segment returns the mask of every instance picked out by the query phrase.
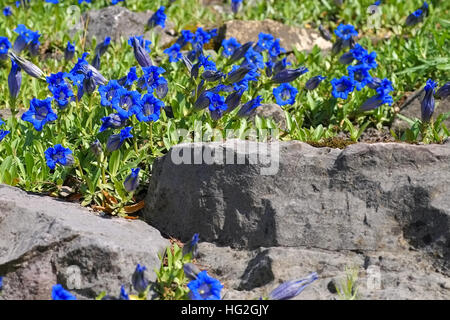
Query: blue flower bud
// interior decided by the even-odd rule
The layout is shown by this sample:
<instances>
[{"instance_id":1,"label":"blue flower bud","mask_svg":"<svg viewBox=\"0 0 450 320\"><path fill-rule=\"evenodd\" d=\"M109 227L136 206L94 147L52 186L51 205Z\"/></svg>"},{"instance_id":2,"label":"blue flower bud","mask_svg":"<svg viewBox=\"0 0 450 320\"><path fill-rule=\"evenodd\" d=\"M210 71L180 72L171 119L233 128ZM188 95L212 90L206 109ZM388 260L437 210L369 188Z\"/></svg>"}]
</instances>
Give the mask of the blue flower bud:
<instances>
[{"instance_id":1,"label":"blue flower bud","mask_svg":"<svg viewBox=\"0 0 450 320\"><path fill-rule=\"evenodd\" d=\"M239 90L232 93L226 98L225 103L227 106L227 110L226 108L225 113L231 112L233 110L239 105L241 98L243 94L244 90L243 88L239 89Z\"/></svg>"},{"instance_id":2,"label":"blue flower bud","mask_svg":"<svg viewBox=\"0 0 450 320\"><path fill-rule=\"evenodd\" d=\"M442 87L437 90L436 95L438 97L443 99L449 96L450 94L450 82L445 83Z\"/></svg>"},{"instance_id":3,"label":"blue flower bud","mask_svg":"<svg viewBox=\"0 0 450 320\"><path fill-rule=\"evenodd\" d=\"M321 81L322 81L327 77L324 77L320 75L310 78L306 83L305 86L306 91L307 90L313 90L317 88Z\"/></svg>"},{"instance_id":4,"label":"blue flower bud","mask_svg":"<svg viewBox=\"0 0 450 320\"><path fill-rule=\"evenodd\" d=\"M262 97L261 96L257 96L256 98L248 102L241 107L237 114L238 117L247 117L251 115L257 107L261 105L262 99Z\"/></svg>"},{"instance_id":5,"label":"blue flower bud","mask_svg":"<svg viewBox=\"0 0 450 320\"><path fill-rule=\"evenodd\" d=\"M197 266L192 263L185 263L183 266L183 270L187 278L189 278L190 280L194 280L198 277L197 276L201 271Z\"/></svg>"},{"instance_id":6,"label":"blue flower bud","mask_svg":"<svg viewBox=\"0 0 450 320\"><path fill-rule=\"evenodd\" d=\"M94 58L91 63L92 66L98 70L99 68L100 70L100 56L97 52L97 54L95 54Z\"/></svg>"},{"instance_id":7,"label":"blue flower bud","mask_svg":"<svg viewBox=\"0 0 450 320\"><path fill-rule=\"evenodd\" d=\"M425 95L421 103L421 109L422 121L425 122L429 122L434 112L435 105L434 94L437 83L432 80L433 79L428 79L426 85L424 89L425 91Z\"/></svg>"},{"instance_id":8,"label":"blue flower bud","mask_svg":"<svg viewBox=\"0 0 450 320\"><path fill-rule=\"evenodd\" d=\"M237 69L236 70L229 73L227 77L227 81L232 84L238 82L239 82L244 79L248 72L250 72L251 68L249 65L243 65Z\"/></svg>"},{"instance_id":9,"label":"blue flower bud","mask_svg":"<svg viewBox=\"0 0 450 320\"><path fill-rule=\"evenodd\" d=\"M269 300L286 300L291 299L295 297L300 294L303 290L313 282L319 278L316 272L312 273L304 279L289 281L282 284L272 291L269 295Z\"/></svg>"},{"instance_id":10,"label":"blue flower bud","mask_svg":"<svg viewBox=\"0 0 450 320\"><path fill-rule=\"evenodd\" d=\"M8 76L8 84L9 88L10 96L15 99L18 97L20 91L22 79L22 75L20 67L13 61L15 60L11 60L12 64L11 70Z\"/></svg>"},{"instance_id":11,"label":"blue flower bud","mask_svg":"<svg viewBox=\"0 0 450 320\"><path fill-rule=\"evenodd\" d=\"M38 78L38 79L43 77L44 73L44 72L31 62L23 58L18 56L14 53L12 52L8 52L8 56L17 63L20 68L28 74L33 77Z\"/></svg>"},{"instance_id":12,"label":"blue flower bud","mask_svg":"<svg viewBox=\"0 0 450 320\"><path fill-rule=\"evenodd\" d=\"M92 153L96 156L100 156L102 154L103 150L102 146L99 140L97 139L90 145L90 149Z\"/></svg>"},{"instance_id":13,"label":"blue flower bud","mask_svg":"<svg viewBox=\"0 0 450 320\"><path fill-rule=\"evenodd\" d=\"M138 293L141 293L145 292L149 285L149 282L145 276L144 271L145 273L146 267L144 266L139 265L141 264L137 264L136 268L132 276L132 284L134 288Z\"/></svg>"},{"instance_id":14,"label":"blue flower bud","mask_svg":"<svg viewBox=\"0 0 450 320\"><path fill-rule=\"evenodd\" d=\"M132 128L133 127L125 127L127 128L122 129L120 133L121 134L116 134L109 136L108 141L107 139L107 144L106 148L108 152L112 152L119 149L123 143L124 143L127 138L132 138L133 136L130 132Z\"/></svg>"},{"instance_id":15,"label":"blue flower bud","mask_svg":"<svg viewBox=\"0 0 450 320\"><path fill-rule=\"evenodd\" d=\"M182 252L183 256L188 254L190 253L192 254L192 258L194 258L198 257L198 248L199 234L197 233L195 233L192 238L191 240L184 244Z\"/></svg>"},{"instance_id":16,"label":"blue flower bud","mask_svg":"<svg viewBox=\"0 0 450 320\"><path fill-rule=\"evenodd\" d=\"M144 47L142 47L137 37L133 37L131 41L133 48L134 54L137 61L141 67L149 67L153 65L151 60L147 52Z\"/></svg>"},{"instance_id":17,"label":"blue flower bud","mask_svg":"<svg viewBox=\"0 0 450 320\"><path fill-rule=\"evenodd\" d=\"M219 80L223 78L224 76L224 75L221 71L207 70L202 73L202 78L208 82L214 82Z\"/></svg>"},{"instance_id":18,"label":"blue flower bud","mask_svg":"<svg viewBox=\"0 0 450 320\"><path fill-rule=\"evenodd\" d=\"M253 44L253 42L248 42L243 45L235 50L231 56L230 58L230 62L238 61L239 60L244 57L247 52L251 47Z\"/></svg>"},{"instance_id":19,"label":"blue flower bud","mask_svg":"<svg viewBox=\"0 0 450 320\"><path fill-rule=\"evenodd\" d=\"M73 43L72 45L69 41L65 49L65 60L68 61L72 60L74 56L75 52L75 47Z\"/></svg>"},{"instance_id":20,"label":"blue flower bud","mask_svg":"<svg viewBox=\"0 0 450 320\"><path fill-rule=\"evenodd\" d=\"M127 192L131 192L136 190L139 185L139 176L140 168L134 168L136 169L131 169L131 174L125 179L124 183L124 187Z\"/></svg>"},{"instance_id":21,"label":"blue flower bud","mask_svg":"<svg viewBox=\"0 0 450 320\"><path fill-rule=\"evenodd\" d=\"M321 35L325 40L330 41L331 41L331 36L330 32L321 25L319 27L319 31Z\"/></svg>"},{"instance_id":22,"label":"blue flower bud","mask_svg":"<svg viewBox=\"0 0 450 320\"><path fill-rule=\"evenodd\" d=\"M301 68L293 69L285 69L276 74L272 77L272 81L276 83L285 83L294 81L296 79L303 74L309 71L306 67L299 67Z\"/></svg>"}]
</instances>

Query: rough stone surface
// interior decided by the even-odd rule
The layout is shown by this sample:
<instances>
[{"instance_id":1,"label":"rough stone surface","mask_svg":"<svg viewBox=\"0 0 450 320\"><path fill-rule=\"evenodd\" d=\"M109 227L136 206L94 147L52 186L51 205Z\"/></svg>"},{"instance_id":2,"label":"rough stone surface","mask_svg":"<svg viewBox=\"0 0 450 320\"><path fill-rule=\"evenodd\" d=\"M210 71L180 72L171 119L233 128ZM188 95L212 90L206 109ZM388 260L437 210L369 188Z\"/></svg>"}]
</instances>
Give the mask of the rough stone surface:
<instances>
[{"instance_id":1,"label":"rough stone surface","mask_svg":"<svg viewBox=\"0 0 450 320\"><path fill-rule=\"evenodd\" d=\"M272 119L279 127L281 129L285 130L286 128L286 119L284 110L279 105L275 104L263 104L255 109L255 113L252 115L251 119L254 119L255 115L257 115L262 118L268 119Z\"/></svg>"},{"instance_id":2,"label":"rough stone surface","mask_svg":"<svg viewBox=\"0 0 450 320\"><path fill-rule=\"evenodd\" d=\"M421 118L421 102L425 93L422 89L408 95L406 100L400 107L400 114L407 117L411 119ZM444 99L435 99L435 105L436 103L435 111L433 116L434 120L439 114L444 113L450 112L450 96ZM396 117L393 122L391 128L396 132L402 132L411 127L409 123L403 120L398 117ZM450 117L443 121L447 128L450 128Z\"/></svg>"},{"instance_id":3,"label":"rough stone surface","mask_svg":"<svg viewBox=\"0 0 450 320\"><path fill-rule=\"evenodd\" d=\"M83 15L81 21L70 31L73 35L76 31L83 30L83 25L87 23L87 39L89 43L95 35L98 43L108 36L114 41L118 42L122 38L125 40L132 36L144 35L144 38L150 40L153 32L157 34L158 40L158 44L161 48L174 40L175 33L173 29L174 24L166 20L166 25L164 29L158 26L149 31L144 34L146 25L148 20L152 15L153 11L139 12L134 12L117 5L108 7L101 9L94 9L87 12Z\"/></svg>"},{"instance_id":4,"label":"rough stone surface","mask_svg":"<svg viewBox=\"0 0 450 320\"><path fill-rule=\"evenodd\" d=\"M295 141L268 144L235 140L229 140L224 143L189 143L176 146L164 157L155 163L144 210L144 219L161 231L177 238L187 240L196 232L202 234L202 240L236 248L255 249L261 247L296 247L334 251L357 251L368 252L379 251L394 252L412 247L427 253L437 269L449 274L450 250L450 191L448 185L450 177L450 145L430 145L422 146L396 143L354 144L343 150L327 148L314 148L307 144ZM245 164L223 164L218 160L222 154L247 160ZM272 167L276 169L276 161L279 156L278 170L268 171L263 164L264 156L257 161L256 155L271 155ZM201 160L200 155L215 154L215 158L207 160L212 164L186 164L192 154L192 160ZM176 164L181 155L185 156L184 163Z\"/></svg>"},{"instance_id":5,"label":"rough stone surface","mask_svg":"<svg viewBox=\"0 0 450 320\"><path fill-rule=\"evenodd\" d=\"M251 250L238 250L227 247L220 247L213 244L204 242L199 245L200 258L196 261L200 269L205 269L224 284L224 299L257 299L262 296L266 296L282 282L302 278L313 272L318 272L319 279L314 282L299 295L295 300L314 299L326 300L339 298L336 292L335 285L340 286L346 275L346 268L356 268L358 272L358 279L356 283L358 288L357 299L380 299L384 300L399 299L450 299L450 278L436 271L426 255L416 251L399 251L395 252L381 251L354 252L345 250L339 251L332 251L316 249L276 247Z\"/></svg>"},{"instance_id":6,"label":"rough stone surface","mask_svg":"<svg viewBox=\"0 0 450 320\"><path fill-rule=\"evenodd\" d=\"M58 282L68 289L80 299L93 298L103 291L117 297L122 283L129 291L132 274L137 263L145 265L149 271L145 274L152 280L156 279L153 269L159 267L160 262L157 255L163 251L170 243L161 237L160 232L141 221L132 221L116 218L108 219L102 218L75 204L66 203L44 196L30 195L16 188L0 185L0 275L4 276L3 299L51 299L51 287Z\"/></svg>"},{"instance_id":7,"label":"rough stone surface","mask_svg":"<svg viewBox=\"0 0 450 320\"><path fill-rule=\"evenodd\" d=\"M319 32L315 30L289 26L277 21L267 19L262 21L253 21L233 20L225 23L221 30L221 35L226 39L233 37L237 39L242 44L251 41L258 41L258 36L260 32L272 34L275 38L279 38L281 46L290 52L295 48L299 51L311 51L316 44L320 49L325 50L331 49L332 43L322 38Z\"/></svg>"}]
</instances>

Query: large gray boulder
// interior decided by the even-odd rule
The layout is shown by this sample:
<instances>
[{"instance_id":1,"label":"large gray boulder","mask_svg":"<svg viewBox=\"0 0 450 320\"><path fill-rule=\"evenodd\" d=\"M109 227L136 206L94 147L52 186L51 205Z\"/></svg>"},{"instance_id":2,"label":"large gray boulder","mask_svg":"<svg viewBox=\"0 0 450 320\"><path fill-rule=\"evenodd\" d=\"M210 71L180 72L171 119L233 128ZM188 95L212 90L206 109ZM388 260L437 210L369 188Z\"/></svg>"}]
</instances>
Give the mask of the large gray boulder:
<instances>
[{"instance_id":1,"label":"large gray boulder","mask_svg":"<svg viewBox=\"0 0 450 320\"><path fill-rule=\"evenodd\" d=\"M148 192L144 214L146 221L168 235L187 240L197 231L205 241L243 249L255 249L261 247L297 247L320 250L337 251L342 250L368 252L381 250L389 252L414 248L429 254L438 269L448 274L450 257L450 191L448 183L450 176L450 145L415 145L394 143L354 144L343 150L327 148L316 148L298 141L263 143L235 140L229 140L224 143L187 143L174 146L168 154L154 163L152 180ZM210 164L201 161L201 154L215 156L210 159L205 158ZM232 164L230 159L239 158L245 164ZM197 164L188 163L191 155ZM270 163L271 169L262 163ZM228 157L221 160L223 153Z\"/></svg>"},{"instance_id":2,"label":"large gray boulder","mask_svg":"<svg viewBox=\"0 0 450 320\"><path fill-rule=\"evenodd\" d=\"M70 32L72 35L76 32L84 30L84 25L87 25L87 41L90 42L94 36L98 42L103 41L107 36L111 37L112 41L119 42L122 38L127 41L129 37L144 35L144 39L152 40L152 33L156 34L158 41L158 45L162 47L173 41L175 33L173 23L166 20L166 25L164 29L158 26L149 31L145 32L145 27L149 18L153 15L153 11L139 12L134 12L117 5L99 9L93 9L88 11L81 17L79 21Z\"/></svg>"},{"instance_id":3,"label":"large gray boulder","mask_svg":"<svg viewBox=\"0 0 450 320\"><path fill-rule=\"evenodd\" d=\"M286 25L280 22L269 19L259 21L233 20L225 22L224 26L219 30L223 38L228 39L232 37L236 38L241 44L251 41L257 42L259 33L266 33L271 34L276 38L280 38L280 45L288 51L286 52L292 52L294 48L299 51L305 51L310 52L316 44L323 51L331 49L332 43L322 38L317 30L302 28Z\"/></svg>"},{"instance_id":4,"label":"large gray boulder","mask_svg":"<svg viewBox=\"0 0 450 320\"><path fill-rule=\"evenodd\" d=\"M98 216L77 204L67 203L45 196L30 195L16 188L0 185L0 275L4 277L4 285L2 297L6 299L51 299L51 289L54 284L60 283L80 299L94 298L103 291L118 297L122 283L130 291L131 276L138 263L147 267L146 274L151 281L155 279L154 269L159 268L160 262L157 253L162 253L166 246L170 245L168 241L162 238L159 232L142 221L132 221L118 218L106 219Z\"/></svg>"}]
</instances>

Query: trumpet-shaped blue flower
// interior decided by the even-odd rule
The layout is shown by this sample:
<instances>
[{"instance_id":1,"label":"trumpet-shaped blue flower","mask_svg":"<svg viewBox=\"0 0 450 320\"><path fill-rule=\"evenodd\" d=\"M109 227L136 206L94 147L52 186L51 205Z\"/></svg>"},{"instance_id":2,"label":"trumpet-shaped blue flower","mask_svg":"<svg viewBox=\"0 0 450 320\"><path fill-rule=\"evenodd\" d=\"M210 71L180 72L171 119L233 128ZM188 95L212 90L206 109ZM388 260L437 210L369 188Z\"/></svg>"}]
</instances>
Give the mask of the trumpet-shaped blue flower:
<instances>
[{"instance_id":1,"label":"trumpet-shaped blue flower","mask_svg":"<svg viewBox=\"0 0 450 320\"><path fill-rule=\"evenodd\" d=\"M372 78L369 72L370 68L370 67L365 64L359 64L355 66L348 66L347 71L348 69L348 74L351 79L354 83L357 90L359 91L363 89L366 85L372 81Z\"/></svg>"},{"instance_id":2,"label":"trumpet-shaped blue flower","mask_svg":"<svg viewBox=\"0 0 450 320\"><path fill-rule=\"evenodd\" d=\"M222 41L223 53L226 57L229 57L241 46L240 43L233 37L229 39L225 39Z\"/></svg>"},{"instance_id":3,"label":"trumpet-shaped blue flower","mask_svg":"<svg viewBox=\"0 0 450 320\"><path fill-rule=\"evenodd\" d=\"M185 47L187 44L192 42L194 38L194 34L189 30L182 30L181 32L181 36L178 38L176 42L180 47L181 48Z\"/></svg>"},{"instance_id":4,"label":"trumpet-shaped blue flower","mask_svg":"<svg viewBox=\"0 0 450 320\"><path fill-rule=\"evenodd\" d=\"M153 121L153 122L158 120L160 116L160 112L163 107L164 109L164 103L160 100L156 98L151 94L145 94L142 98L140 104L135 106L133 112L136 116L136 117L140 122L145 121L143 122Z\"/></svg>"},{"instance_id":5,"label":"trumpet-shaped blue flower","mask_svg":"<svg viewBox=\"0 0 450 320\"><path fill-rule=\"evenodd\" d=\"M432 80L433 79L428 79L425 86L424 91L425 89L425 95L421 103L421 109L422 121L427 122L429 122L434 112L435 104L434 96L435 90L436 86L437 88L437 83Z\"/></svg>"},{"instance_id":6,"label":"trumpet-shaped blue flower","mask_svg":"<svg viewBox=\"0 0 450 320\"><path fill-rule=\"evenodd\" d=\"M7 58L7 54L10 48L11 48L11 44L8 39L7 37L0 37L0 59L2 59L2 60Z\"/></svg>"},{"instance_id":7,"label":"trumpet-shaped blue flower","mask_svg":"<svg viewBox=\"0 0 450 320\"><path fill-rule=\"evenodd\" d=\"M266 34L261 32L258 36L258 41L255 50L259 51L263 51L265 50L269 51L272 47L275 41L275 40L274 36L270 34Z\"/></svg>"},{"instance_id":8,"label":"trumpet-shaped blue flower","mask_svg":"<svg viewBox=\"0 0 450 320\"><path fill-rule=\"evenodd\" d=\"M281 106L288 105L295 103L295 99L297 94L298 94L298 90L292 86L288 83L284 83L279 86L273 89L273 94L276 100L277 104Z\"/></svg>"},{"instance_id":9,"label":"trumpet-shaped blue flower","mask_svg":"<svg viewBox=\"0 0 450 320\"><path fill-rule=\"evenodd\" d=\"M191 280L187 285L190 290L189 295L190 300L221 300L221 291L223 287L219 280L211 277L207 274L207 271L201 271L197 276L196 280Z\"/></svg>"},{"instance_id":10,"label":"trumpet-shaped blue flower","mask_svg":"<svg viewBox=\"0 0 450 320\"><path fill-rule=\"evenodd\" d=\"M272 81L276 83L285 83L294 81L296 79L303 74L309 71L306 67L300 67L296 69L285 69L277 73L272 77Z\"/></svg>"},{"instance_id":11,"label":"trumpet-shaped blue flower","mask_svg":"<svg viewBox=\"0 0 450 320\"><path fill-rule=\"evenodd\" d=\"M192 258L196 258L198 255L198 250L199 234L197 233L195 233L192 238L188 242L183 245L183 249L182 252L183 256L189 254L193 255L192 256Z\"/></svg>"},{"instance_id":12,"label":"trumpet-shaped blue flower","mask_svg":"<svg viewBox=\"0 0 450 320\"><path fill-rule=\"evenodd\" d=\"M113 97L112 108L117 111L121 118L128 118L132 116L134 108L139 105L140 105L141 101L141 96L139 92L135 91L129 91L122 87L116 90L116 94L114 98Z\"/></svg>"},{"instance_id":13,"label":"trumpet-shaped blue flower","mask_svg":"<svg viewBox=\"0 0 450 320\"><path fill-rule=\"evenodd\" d=\"M26 48L35 38L37 36L35 31L33 31L29 29L24 25L23 24L19 24L14 30L18 35L14 43L13 48L16 52L20 52Z\"/></svg>"},{"instance_id":14,"label":"trumpet-shaped blue flower","mask_svg":"<svg viewBox=\"0 0 450 320\"><path fill-rule=\"evenodd\" d=\"M182 57L182 55L180 51L181 49L180 45L179 45L176 43L170 47L164 50L163 52L169 56L169 61L172 62L178 62Z\"/></svg>"},{"instance_id":15,"label":"trumpet-shaped blue flower","mask_svg":"<svg viewBox=\"0 0 450 320\"><path fill-rule=\"evenodd\" d=\"M368 99L361 105L360 110L363 111L369 111L377 108L386 103L392 106L393 100L391 96L387 94L380 93Z\"/></svg>"},{"instance_id":16,"label":"trumpet-shaped blue flower","mask_svg":"<svg viewBox=\"0 0 450 320\"><path fill-rule=\"evenodd\" d=\"M3 12L3 15L7 17L12 15L12 12L11 7L8 6L4 8L2 12Z\"/></svg>"},{"instance_id":17,"label":"trumpet-shaped blue flower","mask_svg":"<svg viewBox=\"0 0 450 320\"><path fill-rule=\"evenodd\" d=\"M358 35L358 33L353 25L347 24L348 25L340 24L335 30L334 32L336 36L345 41L346 40L348 40L353 37L357 37Z\"/></svg>"},{"instance_id":18,"label":"trumpet-shaped blue flower","mask_svg":"<svg viewBox=\"0 0 450 320\"><path fill-rule=\"evenodd\" d=\"M286 51L285 49L281 47L280 43L280 39L276 39L268 50L269 54L272 59L276 59L281 53L285 53Z\"/></svg>"},{"instance_id":19,"label":"trumpet-shaped blue flower","mask_svg":"<svg viewBox=\"0 0 450 320\"><path fill-rule=\"evenodd\" d=\"M140 85L142 89L147 89L148 92L152 92L154 90L160 85L165 82L161 76L161 74L165 73L165 69L164 69L160 67L153 66L149 66L151 67L146 67L142 68L142 69L144 73L142 77L139 80Z\"/></svg>"},{"instance_id":20,"label":"trumpet-shaped blue flower","mask_svg":"<svg viewBox=\"0 0 450 320\"><path fill-rule=\"evenodd\" d=\"M44 125L49 122L57 120L57 114L52 110L51 105L52 98L48 98L44 100L40 100L33 98L30 102L30 109L23 114L21 118L23 120L32 123L34 127L37 131L41 131Z\"/></svg>"},{"instance_id":21,"label":"trumpet-shaped blue flower","mask_svg":"<svg viewBox=\"0 0 450 320\"><path fill-rule=\"evenodd\" d=\"M225 103L225 98L216 93L209 91L208 90L205 94L205 95L209 100L209 110L212 111L221 110L219 111L224 111L227 109L227 105Z\"/></svg>"},{"instance_id":22,"label":"trumpet-shaped blue flower","mask_svg":"<svg viewBox=\"0 0 450 320\"><path fill-rule=\"evenodd\" d=\"M71 88L65 83L63 83L52 90L52 92L54 96L54 98L58 105L60 109L63 109L67 107L69 102L74 98L74 94Z\"/></svg>"},{"instance_id":23,"label":"trumpet-shaped blue flower","mask_svg":"<svg viewBox=\"0 0 450 320\"><path fill-rule=\"evenodd\" d=\"M123 118L118 114L114 113L102 118L101 117L102 124L100 130L99 128L99 132L102 132L109 128L113 128L115 129L123 127L127 124L127 119L129 118Z\"/></svg>"},{"instance_id":24,"label":"trumpet-shaped blue flower","mask_svg":"<svg viewBox=\"0 0 450 320\"><path fill-rule=\"evenodd\" d=\"M101 105L105 107L111 106L117 95L119 89L123 89L123 87L115 80L110 80L107 85L101 85L98 90L100 94L101 100Z\"/></svg>"},{"instance_id":25,"label":"trumpet-shaped blue flower","mask_svg":"<svg viewBox=\"0 0 450 320\"><path fill-rule=\"evenodd\" d=\"M10 133L10 131L6 130L0 129L0 143L6 136L6 135ZM0 121L0 128L4 123L4 122L1 118ZM2 280L0 276L0 292L1 290L2 284L1 280Z\"/></svg>"},{"instance_id":26,"label":"trumpet-shaped blue flower","mask_svg":"<svg viewBox=\"0 0 450 320\"><path fill-rule=\"evenodd\" d=\"M230 58L230 62L234 62L239 60L244 57L248 50L252 47L253 43L254 42L248 42L239 47L240 48L235 49Z\"/></svg>"},{"instance_id":27,"label":"trumpet-shaped blue flower","mask_svg":"<svg viewBox=\"0 0 450 320\"><path fill-rule=\"evenodd\" d=\"M264 61L263 60L263 56L252 48L251 48L246 52L245 57L244 64L249 66L253 69L264 69L265 65Z\"/></svg>"},{"instance_id":28,"label":"trumpet-shaped blue flower","mask_svg":"<svg viewBox=\"0 0 450 320\"><path fill-rule=\"evenodd\" d=\"M166 16L164 12L165 8L164 6L161 6L152 16L148 21L147 25L151 28L155 27L157 25L161 26L163 29L165 26Z\"/></svg>"},{"instance_id":29,"label":"trumpet-shaped blue flower","mask_svg":"<svg viewBox=\"0 0 450 320\"><path fill-rule=\"evenodd\" d=\"M124 182L124 187L127 192L131 192L136 190L139 185L139 176L140 168L134 168L136 169L131 169L131 174L128 176L127 177Z\"/></svg>"},{"instance_id":30,"label":"trumpet-shaped blue flower","mask_svg":"<svg viewBox=\"0 0 450 320\"><path fill-rule=\"evenodd\" d=\"M132 127L127 127L123 129L122 129L119 134L115 134L110 136L108 139L106 149L110 152L114 151L119 149L126 139L134 137L133 136L130 132L132 129Z\"/></svg>"},{"instance_id":31,"label":"trumpet-shaped blue flower","mask_svg":"<svg viewBox=\"0 0 450 320\"><path fill-rule=\"evenodd\" d=\"M231 9L234 14L237 14L240 9L242 5L243 0L232 0L231 3Z\"/></svg>"},{"instance_id":32,"label":"trumpet-shaped blue flower","mask_svg":"<svg viewBox=\"0 0 450 320\"><path fill-rule=\"evenodd\" d=\"M132 37L131 40L131 44L133 47L135 58L141 67L146 68L144 67L149 67L153 65L149 55L145 48L144 48L140 42L140 39L137 37Z\"/></svg>"},{"instance_id":33,"label":"trumpet-shaped blue flower","mask_svg":"<svg viewBox=\"0 0 450 320\"><path fill-rule=\"evenodd\" d=\"M422 9L418 9L412 13L407 17L406 22L405 21L406 26L413 26L417 24L422 21L423 21L424 12Z\"/></svg>"},{"instance_id":34,"label":"trumpet-shaped blue flower","mask_svg":"<svg viewBox=\"0 0 450 320\"><path fill-rule=\"evenodd\" d=\"M339 79L333 78L330 82L332 85L333 89L332 93L333 97L337 98L346 99L348 98L349 93L353 92L353 91L355 87L355 81L350 78L351 77L344 76Z\"/></svg>"},{"instance_id":35,"label":"trumpet-shaped blue flower","mask_svg":"<svg viewBox=\"0 0 450 320\"><path fill-rule=\"evenodd\" d=\"M68 148L64 148L61 144L58 144L53 147L49 147L45 152L45 156L47 165L50 169L54 170L56 166L56 164L60 164L64 166L70 166L74 164L74 158L72 154L72 150Z\"/></svg>"},{"instance_id":36,"label":"trumpet-shaped blue flower","mask_svg":"<svg viewBox=\"0 0 450 320\"><path fill-rule=\"evenodd\" d=\"M52 287L52 291L51 296L52 296L52 300L76 300L76 297L69 292L64 289L61 284L57 284Z\"/></svg>"},{"instance_id":37,"label":"trumpet-shaped blue flower","mask_svg":"<svg viewBox=\"0 0 450 320\"><path fill-rule=\"evenodd\" d=\"M129 71L126 76L123 77L117 81L119 85L123 86L128 89L130 89L133 84L138 78L136 71L136 67L131 67Z\"/></svg>"}]
</instances>

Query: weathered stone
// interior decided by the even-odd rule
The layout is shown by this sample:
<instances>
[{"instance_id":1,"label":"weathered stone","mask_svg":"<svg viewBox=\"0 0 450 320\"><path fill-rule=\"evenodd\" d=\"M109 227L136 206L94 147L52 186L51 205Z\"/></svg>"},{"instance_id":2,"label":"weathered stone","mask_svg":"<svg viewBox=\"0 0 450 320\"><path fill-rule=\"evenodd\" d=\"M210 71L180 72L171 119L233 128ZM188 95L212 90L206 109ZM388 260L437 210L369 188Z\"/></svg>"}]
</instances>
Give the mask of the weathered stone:
<instances>
[{"instance_id":1,"label":"weathered stone","mask_svg":"<svg viewBox=\"0 0 450 320\"><path fill-rule=\"evenodd\" d=\"M162 252L169 242L161 237L159 232L141 221L132 221L116 218L108 219L102 218L76 204L67 203L43 196L30 195L16 188L0 185L0 273L4 278L3 299L51 299L51 287L57 283L61 284L79 298L94 298L103 291L118 297L122 283L129 291L132 274L138 263L146 266L149 271L145 274L152 280L156 279L153 269L159 267L160 263L157 254Z\"/></svg>"},{"instance_id":2,"label":"weathered stone","mask_svg":"<svg viewBox=\"0 0 450 320\"><path fill-rule=\"evenodd\" d=\"M108 7L101 9L93 9L87 12L83 15L81 21L69 32L72 34L83 29L83 25L87 23L87 41L90 42L95 35L97 42L103 41L107 36L111 37L112 41L119 42L122 38L127 41L129 37L144 35L145 39L151 40L152 33L156 33L158 39L157 43L161 48L174 40L175 33L173 29L174 25L170 21L166 21L166 25L163 30L159 25L144 34L146 25L149 18L153 15L153 11L139 12L134 12L117 5Z\"/></svg>"},{"instance_id":3,"label":"weathered stone","mask_svg":"<svg viewBox=\"0 0 450 320\"><path fill-rule=\"evenodd\" d=\"M272 119L278 125L280 129L285 130L286 130L286 120L285 113L281 106L280 106L276 104L262 104L262 105L256 108L254 113L251 117L251 119L254 119L255 115L257 115L262 118L267 119Z\"/></svg>"},{"instance_id":4,"label":"weathered stone","mask_svg":"<svg viewBox=\"0 0 450 320\"><path fill-rule=\"evenodd\" d=\"M436 267L443 272L448 272L450 257L450 191L447 183L450 178L450 149L448 145L414 145L397 143L353 144L343 150L327 148L316 148L298 141L263 143L235 140L229 140L224 143L190 143L177 145L171 149L167 155L155 162L144 211L145 220L166 234L187 240L196 232L200 233L203 240L229 246L250 249L275 246L312 248L325 250L372 251L380 250L393 251L411 247L430 253L436 263ZM205 163L198 157L202 155L215 155ZM245 159L245 164L232 164L230 159ZM199 164L187 163L191 155ZM262 164L271 162L272 171ZM262 155L272 157L264 163Z\"/></svg>"},{"instance_id":5,"label":"weathered stone","mask_svg":"<svg viewBox=\"0 0 450 320\"><path fill-rule=\"evenodd\" d=\"M200 257L197 261L200 267L219 280L224 284L223 297L228 300L241 299L250 300L269 295L270 292L283 282L302 278L313 272L318 272L319 279L314 282L294 299L300 300L307 299L339 299L335 286L340 286L346 276L346 268L354 268L358 269L357 294L358 299L450 299L450 278L436 271L426 255L422 253L408 250L400 250L395 252L375 251L361 252L343 251L332 251L317 249L291 248L282 247L264 248L249 251L217 246L207 242L199 244ZM264 279L269 280L268 275L272 277L273 281L260 281ZM255 271L264 277L255 277Z\"/></svg>"},{"instance_id":6,"label":"weathered stone","mask_svg":"<svg viewBox=\"0 0 450 320\"><path fill-rule=\"evenodd\" d=\"M321 50L327 50L331 49L332 44L321 37L319 32L315 30L295 27L286 25L276 21L267 19L262 21L255 21L233 20L225 23L221 30L221 35L226 39L233 37L242 44L251 41L258 42L258 36L260 32L272 34L276 38L280 38L280 45L290 52L295 48L299 51L311 51L316 44Z\"/></svg>"},{"instance_id":7,"label":"weathered stone","mask_svg":"<svg viewBox=\"0 0 450 320\"><path fill-rule=\"evenodd\" d=\"M415 119L421 119L421 102L423 99L425 93L423 89L422 89L410 94L405 101L400 107L400 114L414 120ZM435 99L435 111L433 116L434 120L439 114L450 112L450 96L444 99ZM412 127L409 123L403 120L398 117L396 117L393 122L391 127L397 134L402 132ZM443 121L447 128L450 128L450 117Z\"/></svg>"}]
</instances>

